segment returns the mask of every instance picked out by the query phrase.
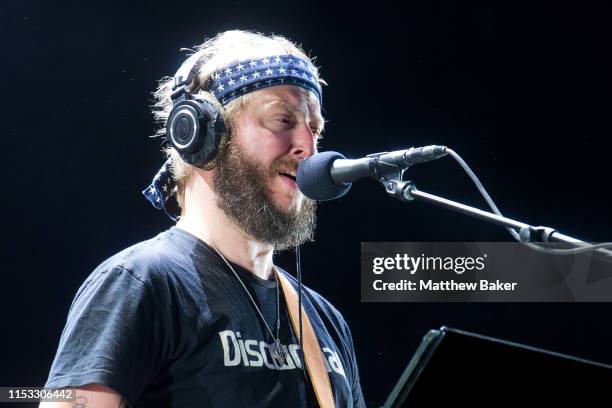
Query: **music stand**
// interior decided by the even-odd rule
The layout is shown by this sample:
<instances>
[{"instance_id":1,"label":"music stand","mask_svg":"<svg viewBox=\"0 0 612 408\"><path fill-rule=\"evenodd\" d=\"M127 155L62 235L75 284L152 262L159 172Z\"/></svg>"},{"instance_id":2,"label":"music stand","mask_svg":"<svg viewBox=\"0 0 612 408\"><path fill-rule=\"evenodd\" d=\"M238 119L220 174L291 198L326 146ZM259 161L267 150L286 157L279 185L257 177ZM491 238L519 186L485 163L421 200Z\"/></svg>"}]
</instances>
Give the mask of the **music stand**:
<instances>
[{"instance_id":1,"label":"music stand","mask_svg":"<svg viewBox=\"0 0 612 408\"><path fill-rule=\"evenodd\" d=\"M579 401L582 407L587 402L601 402L609 400L612 393L612 366L528 346L445 327L438 330L429 330L385 403L384 408L417 407L427 404L438 406L449 403L470 406L494 406L511 402L530 406L535 402L545 403Z\"/></svg>"}]
</instances>

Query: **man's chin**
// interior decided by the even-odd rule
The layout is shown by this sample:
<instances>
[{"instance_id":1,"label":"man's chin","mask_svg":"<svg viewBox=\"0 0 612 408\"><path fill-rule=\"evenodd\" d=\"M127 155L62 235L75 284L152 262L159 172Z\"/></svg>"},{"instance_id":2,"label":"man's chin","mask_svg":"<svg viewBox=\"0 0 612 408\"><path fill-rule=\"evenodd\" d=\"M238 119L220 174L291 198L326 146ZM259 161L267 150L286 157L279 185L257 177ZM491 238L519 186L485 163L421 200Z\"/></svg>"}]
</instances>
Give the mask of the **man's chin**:
<instances>
[{"instance_id":1,"label":"man's chin","mask_svg":"<svg viewBox=\"0 0 612 408\"><path fill-rule=\"evenodd\" d=\"M289 203L281 203L273 201L271 204L275 211L287 217L296 217L299 213L302 207L302 203L300 201L299 203L294 201Z\"/></svg>"},{"instance_id":2,"label":"man's chin","mask_svg":"<svg viewBox=\"0 0 612 408\"><path fill-rule=\"evenodd\" d=\"M277 197L272 197L268 196L267 199L268 203L278 212L286 216L296 216L300 212L303 207L304 201L304 197L298 190L293 197L287 197L285 196L281 198Z\"/></svg>"}]
</instances>

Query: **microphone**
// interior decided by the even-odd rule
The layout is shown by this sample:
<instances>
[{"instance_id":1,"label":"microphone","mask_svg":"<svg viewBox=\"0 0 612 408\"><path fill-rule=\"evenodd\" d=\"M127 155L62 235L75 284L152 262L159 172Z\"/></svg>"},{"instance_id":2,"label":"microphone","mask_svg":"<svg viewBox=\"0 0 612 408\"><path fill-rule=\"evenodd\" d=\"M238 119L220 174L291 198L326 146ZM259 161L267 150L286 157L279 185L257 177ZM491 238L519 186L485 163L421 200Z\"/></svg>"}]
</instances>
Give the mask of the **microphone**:
<instances>
[{"instance_id":1,"label":"microphone","mask_svg":"<svg viewBox=\"0 0 612 408\"><path fill-rule=\"evenodd\" d=\"M297 169L297 183L300 190L305 196L313 200L322 201L330 200L342 197L349 191L352 182L365 177L372 177L379 180L392 172L401 177L401 171L412 165L437 159L447 154L445 146L432 145L423 147L374 154L358 159L348 159L340 153L331 151L320 153L312 156L303 161Z\"/></svg>"}]
</instances>

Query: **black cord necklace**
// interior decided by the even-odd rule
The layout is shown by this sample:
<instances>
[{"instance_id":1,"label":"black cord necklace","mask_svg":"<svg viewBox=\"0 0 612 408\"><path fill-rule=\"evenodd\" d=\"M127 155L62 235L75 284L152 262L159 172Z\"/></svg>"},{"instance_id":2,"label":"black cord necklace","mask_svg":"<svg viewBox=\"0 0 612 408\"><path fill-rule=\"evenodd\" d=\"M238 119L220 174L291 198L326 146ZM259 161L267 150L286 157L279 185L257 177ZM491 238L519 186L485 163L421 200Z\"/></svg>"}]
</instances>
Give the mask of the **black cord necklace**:
<instances>
[{"instance_id":1,"label":"black cord necklace","mask_svg":"<svg viewBox=\"0 0 612 408\"><path fill-rule=\"evenodd\" d=\"M211 242L210 245L219 256L225 263L231 271L243 288L260 318L274 341L270 346L270 351L273 358L281 365L287 365L287 361L288 351L286 346L281 343L279 334L280 332L280 302L279 283L276 277L276 269L274 274L276 283L276 301L277 305L276 312L276 337L274 334L255 301L242 280L232 266L215 246Z\"/></svg>"}]
</instances>

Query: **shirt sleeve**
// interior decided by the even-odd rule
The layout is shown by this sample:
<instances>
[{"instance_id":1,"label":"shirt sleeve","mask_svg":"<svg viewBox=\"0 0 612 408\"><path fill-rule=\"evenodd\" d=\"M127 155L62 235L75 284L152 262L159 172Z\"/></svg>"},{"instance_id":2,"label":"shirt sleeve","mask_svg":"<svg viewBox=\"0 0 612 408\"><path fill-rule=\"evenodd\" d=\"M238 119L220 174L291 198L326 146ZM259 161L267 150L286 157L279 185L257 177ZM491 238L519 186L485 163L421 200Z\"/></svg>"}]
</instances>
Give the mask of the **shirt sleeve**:
<instances>
[{"instance_id":1,"label":"shirt sleeve","mask_svg":"<svg viewBox=\"0 0 612 408\"><path fill-rule=\"evenodd\" d=\"M83 385L96 383L110 387L131 403L140 395L157 370L163 348L163 321L160 307L150 283L136 277L130 270L120 267L114 267L99 271L95 271L80 288L71 306L66 324L62 333L58 349L45 387L52 388Z\"/></svg>"}]
</instances>

